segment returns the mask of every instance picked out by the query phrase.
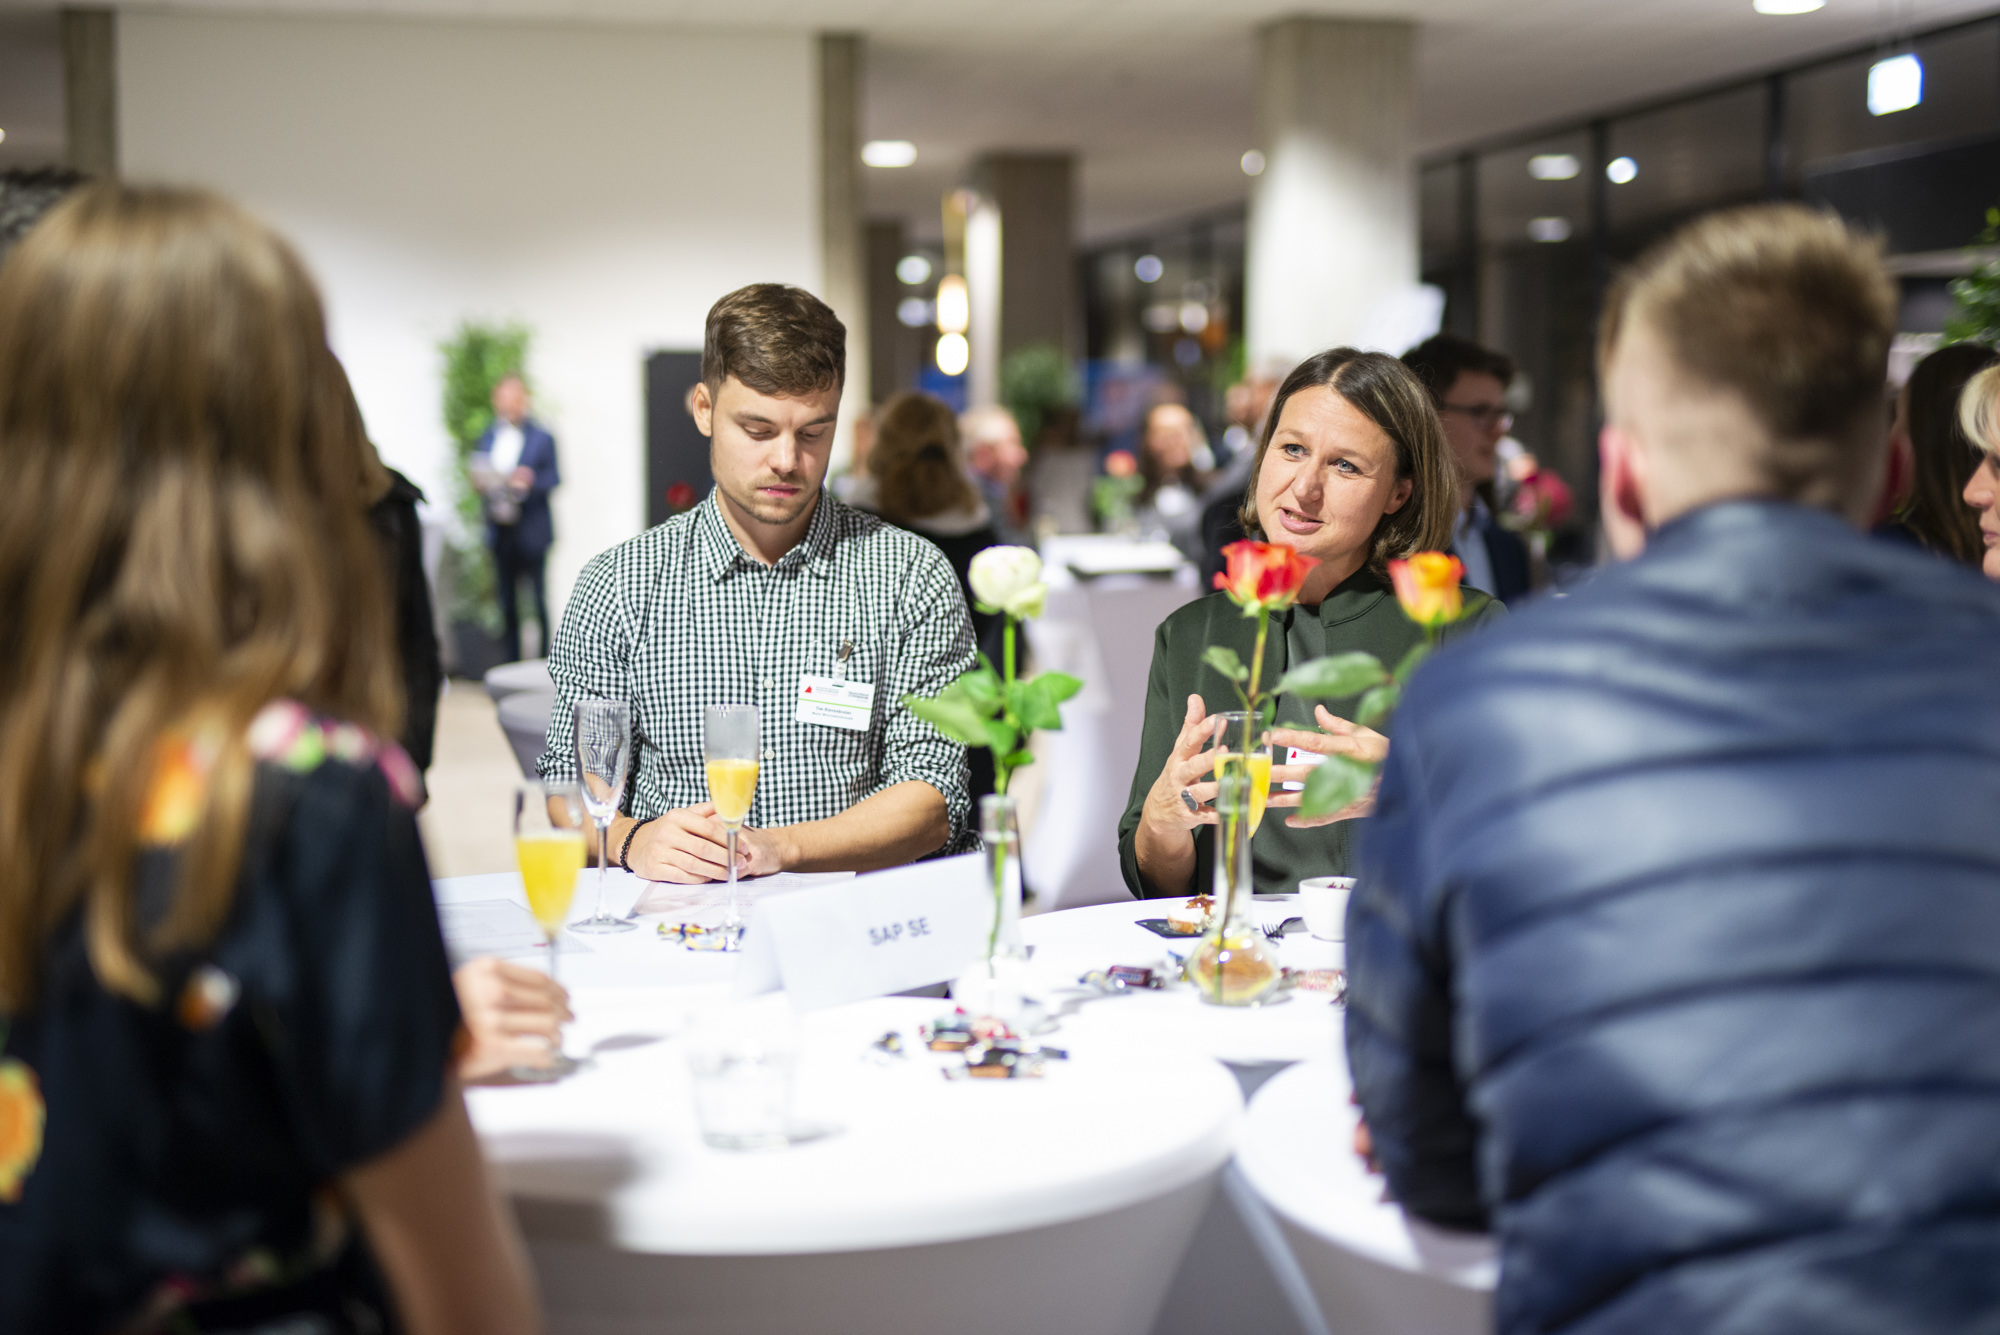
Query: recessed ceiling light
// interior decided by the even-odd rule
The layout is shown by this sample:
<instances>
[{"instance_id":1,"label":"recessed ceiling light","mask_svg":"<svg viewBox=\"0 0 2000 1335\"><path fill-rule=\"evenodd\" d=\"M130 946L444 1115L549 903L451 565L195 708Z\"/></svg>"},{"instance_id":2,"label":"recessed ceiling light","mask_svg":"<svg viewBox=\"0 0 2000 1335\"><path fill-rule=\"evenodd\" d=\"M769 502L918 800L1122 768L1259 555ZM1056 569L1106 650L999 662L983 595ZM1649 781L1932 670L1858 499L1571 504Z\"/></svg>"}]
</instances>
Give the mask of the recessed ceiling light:
<instances>
[{"instance_id":1,"label":"recessed ceiling light","mask_svg":"<svg viewBox=\"0 0 2000 1335\"><path fill-rule=\"evenodd\" d=\"M1620 156L1607 164L1605 170L1607 178L1614 184L1626 184L1634 180L1639 173L1638 165L1634 159L1628 156Z\"/></svg>"},{"instance_id":2,"label":"recessed ceiling light","mask_svg":"<svg viewBox=\"0 0 2000 1335\"><path fill-rule=\"evenodd\" d=\"M910 166L916 161L917 153L915 145L911 141L897 140L877 140L866 143L861 150L862 161L868 166L878 168L901 168Z\"/></svg>"},{"instance_id":3,"label":"recessed ceiling light","mask_svg":"<svg viewBox=\"0 0 2000 1335\"><path fill-rule=\"evenodd\" d=\"M932 271L932 267L928 259L920 254L912 254L904 257L898 261L895 270L897 277L902 284L912 286L919 285L927 281Z\"/></svg>"},{"instance_id":4,"label":"recessed ceiling light","mask_svg":"<svg viewBox=\"0 0 2000 1335\"><path fill-rule=\"evenodd\" d=\"M933 314L938 327L947 334L962 334L969 326L969 290L963 276L948 273L940 282Z\"/></svg>"},{"instance_id":5,"label":"recessed ceiling light","mask_svg":"<svg viewBox=\"0 0 2000 1335\"><path fill-rule=\"evenodd\" d=\"M5 133L4 129L0 129L0 142L4 142L5 137Z\"/></svg>"},{"instance_id":6,"label":"recessed ceiling light","mask_svg":"<svg viewBox=\"0 0 2000 1335\"><path fill-rule=\"evenodd\" d=\"M1921 62L1914 53L1906 53L1876 62L1869 71L1867 90L1867 105L1871 114L1880 116L1916 107L1922 100L1923 71Z\"/></svg>"},{"instance_id":7,"label":"recessed ceiling light","mask_svg":"<svg viewBox=\"0 0 2000 1335\"><path fill-rule=\"evenodd\" d=\"M1575 155L1564 153L1535 155L1529 159L1528 170L1533 178L1544 181L1560 181L1574 179L1580 172L1580 163Z\"/></svg>"},{"instance_id":8,"label":"recessed ceiling light","mask_svg":"<svg viewBox=\"0 0 2000 1335\"><path fill-rule=\"evenodd\" d=\"M1141 282L1150 283L1156 282L1162 276L1164 269L1163 263L1158 256L1150 254L1139 256L1134 265L1134 274Z\"/></svg>"},{"instance_id":9,"label":"recessed ceiling light","mask_svg":"<svg viewBox=\"0 0 2000 1335\"><path fill-rule=\"evenodd\" d=\"M1248 176L1258 176L1264 171L1266 164L1266 157L1260 150L1252 149L1244 153L1240 160L1241 171Z\"/></svg>"},{"instance_id":10,"label":"recessed ceiling light","mask_svg":"<svg viewBox=\"0 0 2000 1335\"><path fill-rule=\"evenodd\" d=\"M1757 13L1771 15L1797 15L1815 12L1824 7L1825 0L1753 0L1753 8Z\"/></svg>"},{"instance_id":11,"label":"recessed ceiling light","mask_svg":"<svg viewBox=\"0 0 2000 1335\"><path fill-rule=\"evenodd\" d=\"M1550 216L1535 218L1530 221L1527 228L1528 234L1533 241L1540 243L1559 243L1569 240L1573 230L1570 221L1563 217Z\"/></svg>"}]
</instances>

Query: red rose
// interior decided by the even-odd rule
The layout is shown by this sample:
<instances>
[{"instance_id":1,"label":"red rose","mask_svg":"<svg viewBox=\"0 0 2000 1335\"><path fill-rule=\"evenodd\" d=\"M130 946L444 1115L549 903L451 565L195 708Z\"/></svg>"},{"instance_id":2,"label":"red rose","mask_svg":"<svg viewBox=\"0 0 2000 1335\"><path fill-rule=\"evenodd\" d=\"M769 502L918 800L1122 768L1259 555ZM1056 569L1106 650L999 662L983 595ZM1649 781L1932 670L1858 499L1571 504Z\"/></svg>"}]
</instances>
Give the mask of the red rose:
<instances>
[{"instance_id":1,"label":"red rose","mask_svg":"<svg viewBox=\"0 0 2000 1335\"><path fill-rule=\"evenodd\" d=\"M695 490L689 483L683 480L674 483L668 487L665 498L672 513L678 514L690 509L697 501Z\"/></svg>"},{"instance_id":2,"label":"red rose","mask_svg":"<svg viewBox=\"0 0 2000 1335\"><path fill-rule=\"evenodd\" d=\"M1214 585L1246 612L1279 610L1292 604L1311 569L1319 563L1317 559L1305 556L1286 545L1243 540L1225 546L1226 570L1214 577Z\"/></svg>"}]
</instances>

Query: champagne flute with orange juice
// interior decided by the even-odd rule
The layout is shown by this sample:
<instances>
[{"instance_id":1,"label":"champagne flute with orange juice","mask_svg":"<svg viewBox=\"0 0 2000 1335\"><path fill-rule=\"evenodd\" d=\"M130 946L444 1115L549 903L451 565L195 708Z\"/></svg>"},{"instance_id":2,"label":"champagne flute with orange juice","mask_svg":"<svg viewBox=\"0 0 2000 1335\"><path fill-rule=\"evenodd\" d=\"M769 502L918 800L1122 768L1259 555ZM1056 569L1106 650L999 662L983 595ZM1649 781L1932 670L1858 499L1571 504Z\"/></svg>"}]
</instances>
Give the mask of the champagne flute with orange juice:
<instances>
[{"instance_id":1,"label":"champagne flute with orange juice","mask_svg":"<svg viewBox=\"0 0 2000 1335\"><path fill-rule=\"evenodd\" d=\"M739 832L752 807L760 764L760 715L756 705L711 705L705 709L703 747L708 794L727 833L727 907L721 930L726 951L740 949L744 924L738 900L737 840Z\"/></svg>"},{"instance_id":2,"label":"champagne flute with orange juice","mask_svg":"<svg viewBox=\"0 0 2000 1335\"><path fill-rule=\"evenodd\" d=\"M1225 768L1245 766L1250 780L1249 799L1249 829L1253 836L1260 825L1268 799L1273 756L1271 746L1259 736L1252 745L1246 729L1252 716L1242 711L1229 711L1213 715L1215 744L1221 751L1216 763L1215 773L1219 777Z\"/></svg>"},{"instance_id":3,"label":"champagne flute with orange juice","mask_svg":"<svg viewBox=\"0 0 2000 1335\"><path fill-rule=\"evenodd\" d=\"M527 780L518 785L515 796L514 825L515 852L531 914L548 938L550 977L557 977L558 943L586 857L585 810L581 787L573 782ZM543 1081L558 1079L578 1066L557 1047L548 1066L512 1067L509 1074L518 1080Z\"/></svg>"}]
</instances>

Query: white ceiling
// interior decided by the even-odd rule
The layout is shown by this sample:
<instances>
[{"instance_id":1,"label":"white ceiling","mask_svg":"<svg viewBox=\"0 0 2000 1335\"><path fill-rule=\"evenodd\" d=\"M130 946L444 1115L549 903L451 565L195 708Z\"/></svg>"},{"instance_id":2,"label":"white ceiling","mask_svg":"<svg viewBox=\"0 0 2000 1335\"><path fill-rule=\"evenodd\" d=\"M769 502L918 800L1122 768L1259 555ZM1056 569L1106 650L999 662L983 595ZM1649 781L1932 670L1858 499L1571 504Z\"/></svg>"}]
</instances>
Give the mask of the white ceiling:
<instances>
[{"instance_id":1,"label":"white ceiling","mask_svg":"<svg viewBox=\"0 0 2000 1335\"><path fill-rule=\"evenodd\" d=\"M921 234L935 231L937 199L973 155L989 149L1063 149L1079 153L1081 221L1086 238L1110 234L1238 201L1246 190L1237 159L1250 144L1253 88L1252 33L1257 24L1292 13L1406 17L1419 22L1419 149L1425 153L1878 39L1892 21L1920 29L1996 10L1996 0L1830 0L1817 14L1789 17L1758 16L1748 0L406 0L122 0L125 8L261 12L347 12L478 19L624 22L861 32L870 40L865 127L871 137L908 138L920 149L915 168L867 171L871 210L905 215Z\"/></svg>"}]
</instances>

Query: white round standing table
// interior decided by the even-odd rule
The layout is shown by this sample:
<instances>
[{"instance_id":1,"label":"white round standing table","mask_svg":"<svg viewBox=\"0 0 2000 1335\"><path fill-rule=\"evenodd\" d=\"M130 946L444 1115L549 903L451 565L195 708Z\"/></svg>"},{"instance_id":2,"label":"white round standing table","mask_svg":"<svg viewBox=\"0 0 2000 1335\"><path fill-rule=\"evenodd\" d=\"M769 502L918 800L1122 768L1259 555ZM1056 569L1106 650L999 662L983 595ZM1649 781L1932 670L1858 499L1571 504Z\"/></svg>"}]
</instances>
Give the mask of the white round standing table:
<instances>
[{"instance_id":1,"label":"white round standing table","mask_svg":"<svg viewBox=\"0 0 2000 1335\"><path fill-rule=\"evenodd\" d=\"M1331 1331L1344 1335L1479 1335L1491 1327L1490 1296L1499 1265L1490 1237L1445 1231L1413 1218L1384 1196L1383 1178L1368 1172L1352 1149L1357 1117L1344 1061L1320 1060L1298 1064L1268 1080L1255 1094L1238 1148L1237 1168L1277 1216Z\"/></svg>"},{"instance_id":2,"label":"white round standing table","mask_svg":"<svg viewBox=\"0 0 2000 1335\"><path fill-rule=\"evenodd\" d=\"M916 1048L915 1026L949 1011L950 1002L889 997L802 1016L797 1122L824 1133L780 1151L728 1152L700 1141L681 1034L689 1012L727 993L734 957L690 952L656 938L658 915L640 914L635 932L582 939L588 951L559 957L577 1016L565 1044L587 1067L557 1084L469 1090L474 1125L527 1234L552 1332L585 1335L698 1333L740 1335L1051 1331L1147 1335L1234 1145L1243 1099L1229 1071L1196 1051L1132 1045L1080 1029L1046 1038L1072 1053L1039 1080L945 1080L938 1057ZM444 911L519 897L518 879L498 876L438 883ZM892 1027L906 1033L907 1058L880 1057L870 1044ZM595 887L585 874L576 914L589 912Z\"/></svg>"}]
</instances>

